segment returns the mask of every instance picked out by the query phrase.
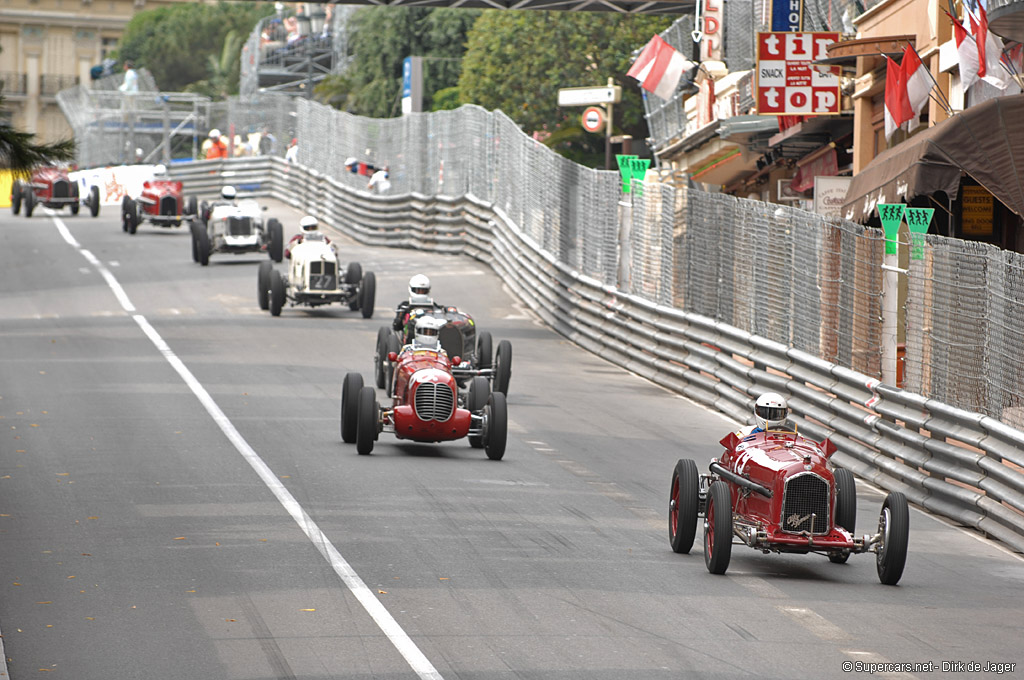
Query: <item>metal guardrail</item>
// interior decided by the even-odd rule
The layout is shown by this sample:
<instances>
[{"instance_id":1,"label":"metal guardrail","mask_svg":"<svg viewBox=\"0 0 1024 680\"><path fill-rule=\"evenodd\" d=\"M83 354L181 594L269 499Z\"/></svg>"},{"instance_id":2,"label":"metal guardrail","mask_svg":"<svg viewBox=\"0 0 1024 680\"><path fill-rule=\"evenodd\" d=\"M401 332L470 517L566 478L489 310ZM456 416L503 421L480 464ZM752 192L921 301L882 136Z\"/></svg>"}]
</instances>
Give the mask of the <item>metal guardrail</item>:
<instances>
[{"instance_id":1,"label":"metal guardrail","mask_svg":"<svg viewBox=\"0 0 1024 680\"><path fill-rule=\"evenodd\" d=\"M366 244L466 254L490 265L545 322L578 345L654 382L747 423L754 398L768 389L788 394L798 430L819 440L829 436L839 448L832 460L882 488L902 491L912 503L997 538L1024 553L1024 433L988 416L972 413L879 383L874 378L711 319L629 295L568 268L526 235L501 209L469 195L454 197L407 194L378 196L274 157L183 164L170 168L174 178L185 182L186 190L201 196L216 195L227 178L245 195L274 197L318 217L326 224Z\"/></svg>"}]
</instances>

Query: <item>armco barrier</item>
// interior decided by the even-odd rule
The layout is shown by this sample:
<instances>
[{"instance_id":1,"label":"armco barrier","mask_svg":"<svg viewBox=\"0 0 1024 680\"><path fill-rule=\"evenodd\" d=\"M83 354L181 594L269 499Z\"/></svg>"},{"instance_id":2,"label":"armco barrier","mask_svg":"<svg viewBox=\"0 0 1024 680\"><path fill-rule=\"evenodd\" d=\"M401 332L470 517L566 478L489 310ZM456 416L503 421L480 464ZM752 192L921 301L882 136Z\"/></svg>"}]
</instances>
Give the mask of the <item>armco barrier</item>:
<instances>
[{"instance_id":1,"label":"armco barrier","mask_svg":"<svg viewBox=\"0 0 1024 680\"><path fill-rule=\"evenodd\" d=\"M358 187L362 180L346 177L342 183L273 157L182 164L171 168L172 176L185 182L186 192L212 198L225 180L235 183L243 194L274 197L317 216L328 225L366 244L466 254L490 265L514 291L554 329L585 348L659 384L745 422L749 418L753 397L770 389L788 394L798 430L819 440L829 436L838 446L834 461L882 488L903 492L911 502L1003 541L1017 551L1024 551L1024 434L990 417L972 413L879 383L873 378L713 320L630 296L567 268L521 232L501 210L468 196L373 195Z\"/></svg>"}]
</instances>

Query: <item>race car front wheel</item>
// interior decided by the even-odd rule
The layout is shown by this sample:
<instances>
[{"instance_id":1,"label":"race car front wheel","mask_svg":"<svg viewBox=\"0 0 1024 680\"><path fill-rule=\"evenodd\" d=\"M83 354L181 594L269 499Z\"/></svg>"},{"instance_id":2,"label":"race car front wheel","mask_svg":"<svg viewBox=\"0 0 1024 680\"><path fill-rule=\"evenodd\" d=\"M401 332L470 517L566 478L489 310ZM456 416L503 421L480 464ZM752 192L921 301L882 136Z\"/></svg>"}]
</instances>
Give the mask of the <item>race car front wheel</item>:
<instances>
[{"instance_id":1,"label":"race car front wheel","mask_svg":"<svg viewBox=\"0 0 1024 680\"><path fill-rule=\"evenodd\" d=\"M285 299L285 283L281 273L276 271L272 271L269 276L270 286L269 310L272 316L280 316Z\"/></svg>"},{"instance_id":2,"label":"race car front wheel","mask_svg":"<svg viewBox=\"0 0 1024 680\"><path fill-rule=\"evenodd\" d=\"M906 499L902 493L893 491L887 494L879 518L879 532L881 539L876 555L876 563L879 580L886 585L896 585L902 576L907 556L909 525L909 511Z\"/></svg>"},{"instance_id":3,"label":"race car front wheel","mask_svg":"<svg viewBox=\"0 0 1024 680\"><path fill-rule=\"evenodd\" d=\"M376 401L374 389L369 386L363 386L358 393L356 439L357 453L363 456L371 453L378 435L379 411L379 406Z\"/></svg>"},{"instance_id":4,"label":"race car front wheel","mask_svg":"<svg viewBox=\"0 0 1024 680\"><path fill-rule=\"evenodd\" d=\"M260 263L258 270L258 294L257 298L260 309L265 311L269 309L270 293L270 279L273 269L272 263L268 261L264 261ZM193 230L196 226L193 222Z\"/></svg>"},{"instance_id":5,"label":"race car front wheel","mask_svg":"<svg viewBox=\"0 0 1024 680\"><path fill-rule=\"evenodd\" d=\"M350 372L345 375L342 391L340 421L340 433L343 441L350 444L356 442L358 427L358 397L363 387L363 379L361 373Z\"/></svg>"},{"instance_id":6,"label":"race car front wheel","mask_svg":"<svg viewBox=\"0 0 1024 680\"><path fill-rule=\"evenodd\" d=\"M98 187L92 186L89 193L88 204L91 216L95 218L98 216L100 207L100 199Z\"/></svg>"},{"instance_id":7,"label":"race car front wheel","mask_svg":"<svg viewBox=\"0 0 1024 680\"><path fill-rule=\"evenodd\" d=\"M372 317L375 305L375 274L372 272L366 272L362 279L359 289L358 297L359 301L359 307L363 318L367 319Z\"/></svg>"},{"instance_id":8,"label":"race car front wheel","mask_svg":"<svg viewBox=\"0 0 1024 680\"><path fill-rule=\"evenodd\" d=\"M484 445L485 453L490 460L501 460L505 452L507 440L508 421L505 395L499 392L492 392L489 397L487 405L484 410L485 418Z\"/></svg>"},{"instance_id":9,"label":"race car front wheel","mask_svg":"<svg viewBox=\"0 0 1024 680\"><path fill-rule=\"evenodd\" d=\"M673 473L670 493L669 516L669 532L670 544L674 552L686 554L691 550L695 537L698 516L700 485L699 475L695 462L691 459L679 459Z\"/></svg>"},{"instance_id":10,"label":"race car front wheel","mask_svg":"<svg viewBox=\"0 0 1024 680\"><path fill-rule=\"evenodd\" d=\"M22 200L22 193L20 181L15 180L12 185L11 198L11 204L12 214L17 215L19 214Z\"/></svg>"},{"instance_id":11,"label":"race car front wheel","mask_svg":"<svg viewBox=\"0 0 1024 680\"><path fill-rule=\"evenodd\" d=\"M708 491L708 496L704 527L704 543L705 563L708 571L714 574L724 574L728 567L731 556L732 534L732 518L731 495L727 483L720 480L712 483Z\"/></svg>"}]
</instances>

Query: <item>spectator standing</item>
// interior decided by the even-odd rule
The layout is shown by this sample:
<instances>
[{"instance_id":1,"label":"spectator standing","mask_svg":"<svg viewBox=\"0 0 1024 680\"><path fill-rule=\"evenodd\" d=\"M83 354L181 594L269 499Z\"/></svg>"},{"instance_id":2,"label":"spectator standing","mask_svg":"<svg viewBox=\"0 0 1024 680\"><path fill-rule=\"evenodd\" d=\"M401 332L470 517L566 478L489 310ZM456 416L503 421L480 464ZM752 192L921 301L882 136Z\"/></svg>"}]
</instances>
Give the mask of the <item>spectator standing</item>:
<instances>
[{"instance_id":1,"label":"spectator standing","mask_svg":"<svg viewBox=\"0 0 1024 680\"><path fill-rule=\"evenodd\" d=\"M215 128L209 132L210 145L206 152L206 159L209 160L229 157L229 152L228 147L221 135L220 130Z\"/></svg>"},{"instance_id":2,"label":"spectator standing","mask_svg":"<svg viewBox=\"0 0 1024 680\"><path fill-rule=\"evenodd\" d=\"M285 156L285 160L290 163L298 163L297 152L298 154L297 145L297 138L293 138L289 144Z\"/></svg>"},{"instance_id":3,"label":"spectator standing","mask_svg":"<svg viewBox=\"0 0 1024 680\"><path fill-rule=\"evenodd\" d=\"M388 168L386 165L374 172L369 181L367 187L368 191L376 189L376 193L383 194L390 192L391 182L389 178L389 173Z\"/></svg>"},{"instance_id":4,"label":"spectator standing","mask_svg":"<svg viewBox=\"0 0 1024 680\"><path fill-rule=\"evenodd\" d=\"M139 92L138 79L138 74L134 67L134 63L130 60L126 60L124 64L125 73L123 83L119 86L119 90L126 94L136 94Z\"/></svg>"},{"instance_id":5,"label":"spectator standing","mask_svg":"<svg viewBox=\"0 0 1024 680\"><path fill-rule=\"evenodd\" d=\"M276 137L270 132L269 128L264 127L258 145L260 155L274 155L276 148Z\"/></svg>"}]
</instances>

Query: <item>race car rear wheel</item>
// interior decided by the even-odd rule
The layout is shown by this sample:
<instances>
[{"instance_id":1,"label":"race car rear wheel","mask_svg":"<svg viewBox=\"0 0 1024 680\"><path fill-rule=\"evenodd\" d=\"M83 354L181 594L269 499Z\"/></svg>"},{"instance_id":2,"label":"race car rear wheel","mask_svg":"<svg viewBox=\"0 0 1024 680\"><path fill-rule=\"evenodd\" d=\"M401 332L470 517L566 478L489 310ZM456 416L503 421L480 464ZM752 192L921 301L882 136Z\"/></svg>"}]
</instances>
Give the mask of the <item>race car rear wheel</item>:
<instances>
[{"instance_id":1,"label":"race car rear wheel","mask_svg":"<svg viewBox=\"0 0 1024 680\"><path fill-rule=\"evenodd\" d=\"M193 262L198 263L199 259L198 250L198 226L196 222L192 221L190 224L190 232L191 250Z\"/></svg>"},{"instance_id":2,"label":"race car rear wheel","mask_svg":"<svg viewBox=\"0 0 1024 680\"><path fill-rule=\"evenodd\" d=\"M731 495L727 483L723 481L716 481L709 487L704 527L704 551L705 563L708 571L714 574L724 574L728 567L731 556L732 536L732 518Z\"/></svg>"},{"instance_id":3,"label":"race car rear wheel","mask_svg":"<svg viewBox=\"0 0 1024 680\"><path fill-rule=\"evenodd\" d=\"M285 283L282 274L276 271L272 271L269 276L270 288L269 310L272 316L280 316L285 300Z\"/></svg>"},{"instance_id":4,"label":"race car rear wheel","mask_svg":"<svg viewBox=\"0 0 1024 680\"><path fill-rule=\"evenodd\" d=\"M31 187L26 187L26 189L23 193L23 197L25 216L27 217L31 217L35 204L35 197Z\"/></svg>"},{"instance_id":5,"label":"race car rear wheel","mask_svg":"<svg viewBox=\"0 0 1024 680\"><path fill-rule=\"evenodd\" d=\"M505 452L507 440L508 421L505 395L499 392L492 392L484 409L485 418L484 439L484 447L487 457L492 460L501 460Z\"/></svg>"},{"instance_id":6,"label":"race car rear wheel","mask_svg":"<svg viewBox=\"0 0 1024 680\"><path fill-rule=\"evenodd\" d=\"M16 180L12 183L11 198L11 207L13 215L18 215L20 211L22 200L22 190L20 181Z\"/></svg>"},{"instance_id":7,"label":"race car rear wheel","mask_svg":"<svg viewBox=\"0 0 1024 680\"><path fill-rule=\"evenodd\" d=\"M488 402L490 395L490 387L486 378L482 376L474 376L470 382L468 392L466 407L471 413L478 414L484 410ZM469 436L469 444L474 448L481 448L484 446L483 435L473 435Z\"/></svg>"},{"instance_id":8,"label":"race car rear wheel","mask_svg":"<svg viewBox=\"0 0 1024 680\"><path fill-rule=\"evenodd\" d=\"M270 277L273 271L273 264L269 261L264 261L260 263L258 270L258 293L257 298L260 309L265 311L269 309L270 293Z\"/></svg>"},{"instance_id":9,"label":"race car rear wheel","mask_svg":"<svg viewBox=\"0 0 1024 680\"><path fill-rule=\"evenodd\" d=\"M98 187L92 186L89 193L88 204L91 216L94 218L98 216L100 208L100 199Z\"/></svg>"},{"instance_id":10,"label":"race car rear wheel","mask_svg":"<svg viewBox=\"0 0 1024 680\"><path fill-rule=\"evenodd\" d=\"M267 223L267 227L269 239L268 254L269 258L277 263L283 261L283 229L281 223L275 218L270 218Z\"/></svg>"},{"instance_id":11,"label":"race car rear wheel","mask_svg":"<svg viewBox=\"0 0 1024 680\"><path fill-rule=\"evenodd\" d=\"M201 227L196 231L197 241L197 251L199 263L203 266L208 266L209 262L211 247L208 231L205 227ZM133 228L132 233L135 233Z\"/></svg>"},{"instance_id":12,"label":"race car rear wheel","mask_svg":"<svg viewBox=\"0 0 1024 680\"><path fill-rule=\"evenodd\" d=\"M512 347L510 341L506 340L499 341L495 357L494 391L507 395L511 375Z\"/></svg>"},{"instance_id":13,"label":"race car rear wheel","mask_svg":"<svg viewBox=\"0 0 1024 680\"><path fill-rule=\"evenodd\" d=\"M127 216L128 222L128 230L129 234L134 235L137 231L137 229L141 220L140 214L141 208L136 201L132 201L130 207L130 211Z\"/></svg>"},{"instance_id":14,"label":"race car rear wheel","mask_svg":"<svg viewBox=\"0 0 1024 680\"><path fill-rule=\"evenodd\" d=\"M690 553L695 537L699 504L699 474L695 462L691 459L679 459L674 469L670 493L669 516L669 532L670 544L674 552L685 554Z\"/></svg>"},{"instance_id":15,"label":"race car rear wheel","mask_svg":"<svg viewBox=\"0 0 1024 680\"><path fill-rule=\"evenodd\" d=\"M121 204L121 212L122 230L127 233L129 226L129 214L134 211L133 203L131 198L127 196L123 196Z\"/></svg>"},{"instance_id":16,"label":"race car rear wheel","mask_svg":"<svg viewBox=\"0 0 1024 680\"><path fill-rule=\"evenodd\" d=\"M375 305L375 274L372 272L367 272L362 278L358 295L359 308L362 316L365 319L371 318L373 314Z\"/></svg>"},{"instance_id":17,"label":"race car rear wheel","mask_svg":"<svg viewBox=\"0 0 1024 680\"><path fill-rule=\"evenodd\" d=\"M361 264L357 262L352 262L348 264L345 281L346 283L354 285L360 283L363 277L363 274Z\"/></svg>"},{"instance_id":18,"label":"race car rear wheel","mask_svg":"<svg viewBox=\"0 0 1024 680\"><path fill-rule=\"evenodd\" d=\"M363 387L363 379L360 373L351 372L346 374L343 382L340 418L340 431L342 440L346 443L355 443L357 434L358 400L358 396Z\"/></svg>"},{"instance_id":19,"label":"race car rear wheel","mask_svg":"<svg viewBox=\"0 0 1024 680\"><path fill-rule=\"evenodd\" d=\"M76 203L72 204L70 204L70 211L72 215L78 215L80 210L80 205Z\"/></svg>"},{"instance_id":20,"label":"race car rear wheel","mask_svg":"<svg viewBox=\"0 0 1024 680\"><path fill-rule=\"evenodd\" d=\"M836 500L835 525L848 531L851 535L855 533L856 519L856 490L854 477L851 471L844 468L836 468L834 476L837 496ZM844 551L837 554L829 555L829 559L832 563L841 564L847 562L850 552Z\"/></svg>"},{"instance_id":21,"label":"race car rear wheel","mask_svg":"<svg viewBox=\"0 0 1024 680\"><path fill-rule=\"evenodd\" d=\"M374 389L369 386L364 386L358 391L356 440L357 454L364 455L371 453L378 435L379 411L379 406L376 401Z\"/></svg>"},{"instance_id":22,"label":"race car rear wheel","mask_svg":"<svg viewBox=\"0 0 1024 680\"><path fill-rule=\"evenodd\" d=\"M477 341L476 362L478 367L482 369L490 368L492 364L493 351L492 346L492 337L489 332L484 331L479 334Z\"/></svg>"},{"instance_id":23,"label":"race car rear wheel","mask_svg":"<svg viewBox=\"0 0 1024 680\"><path fill-rule=\"evenodd\" d=\"M385 384L386 364L389 363L386 349L387 337L391 335L390 329L382 326L378 330L374 356L374 374L375 384L377 388L383 388Z\"/></svg>"},{"instance_id":24,"label":"race car rear wheel","mask_svg":"<svg viewBox=\"0 0 1024 680\"><path fill-rule=\"evenodd\" d=\"M882 507L879 518L879 532L881 536L876 555L876 565L880 582L886 585L896 585L901 578L906 562L909 531L909 511L906 499L902 493L893 491L888 493Z\"/></svg>"},{"instance_id":25,"label":"race car rear wheel","mask_svg":"<svg viewBox=\"0 0 1024 680\"><path fill-rule=\"evenodd\" d=\"M185 215L193 217L197 217L198 206L196 197L194 195L187 198L185 205Z\"/></svg>"}]
</instances>

